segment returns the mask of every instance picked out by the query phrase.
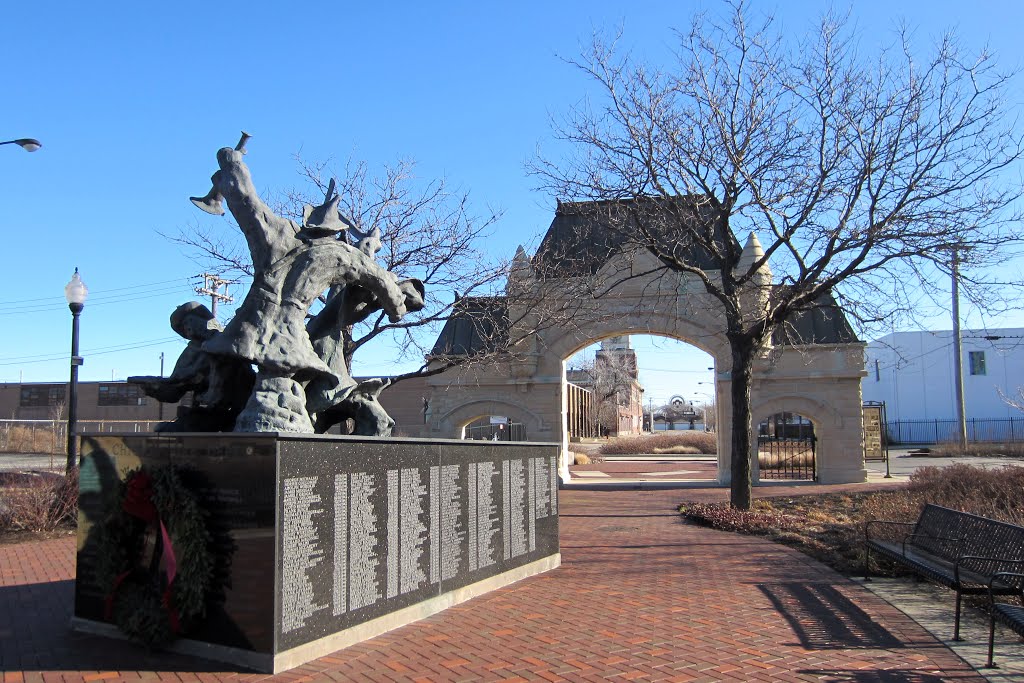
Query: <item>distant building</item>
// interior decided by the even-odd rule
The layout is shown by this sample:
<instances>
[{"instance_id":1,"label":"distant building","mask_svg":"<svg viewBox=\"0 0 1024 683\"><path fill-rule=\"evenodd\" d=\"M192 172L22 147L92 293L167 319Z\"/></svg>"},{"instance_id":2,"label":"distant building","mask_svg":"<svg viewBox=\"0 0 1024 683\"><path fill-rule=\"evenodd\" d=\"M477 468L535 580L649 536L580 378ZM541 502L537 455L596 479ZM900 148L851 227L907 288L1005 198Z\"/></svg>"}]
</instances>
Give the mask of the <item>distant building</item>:
<instances>
[{"instance_id":1,"label":"distant building","mask_svg":"<svg viewBox=\"0 0 1024 683\"><path fill-rule=\"evenodd\" d=\"M179 403L160 404L157 400L145 395L138 386L124 381L106 382L87 381L78 384L78 418L82 431L147 431L161 421L175 420ZM66 420L67 414L68 382L60 383L0 383L0 420ZM395 432L397 436L417 435L425 423L429 410L429 390L424 379L418 377L401 381L388 388L381 394L380 402L396 422ZM191 405L190 392L182 400L180 405Z\"/></svg>"},{"instance_id":2,"label":"distant building","mask_svg":"<svg viewBox=\"0 0 1024 683\"><path fill-rule=\"evenodd\" d=\"M888 422L923 420L951 420L956 418L953 363L953 335L950 330L892 333L868 344L866 352L866 376L861 384L864 401L885 401ZM961 334L965 415L967 419L1003 419L1022 416L1021 411L1008 404L1004 397L1019 397L1019 389L1024 386L1024 328L1007 328L996 330L963 330Z\"/></svg>"},{"instance_id":3,"label":"distant building","mask_svg":"<svg viewBox=\"0 0 1024 683\"><path fill-rule=\"evenodd\" d=\"M616 336L601 341L601 347L596 353L592 365L585 369L566 370L566 382L582 390L575 401L576 393L571 393L569 403L571 407L578 401L587 400L590 404L587 410L597 425L597 432L608 436L639 434L643 429L643 389L638 380L638 365L635 351L631 348L629 336Z\"/></svg>"},{"instance_id":4,"label":"distant building","mask_svg":"<svg viewBox=\"0 0 1024 683\"><path fill-rule=\"evenodd\" d=\"M78 421L93 423L115 421L146 423L174 419L178 404L166 404L161 408L159 402L145 395L138 386L121 381L118 382L78 382ZM0 383L0 418L18 420L61 420L67 418L68 383ZM82 429L93 429L92 425L85 424Z\"/></svg>"}]
</instances>

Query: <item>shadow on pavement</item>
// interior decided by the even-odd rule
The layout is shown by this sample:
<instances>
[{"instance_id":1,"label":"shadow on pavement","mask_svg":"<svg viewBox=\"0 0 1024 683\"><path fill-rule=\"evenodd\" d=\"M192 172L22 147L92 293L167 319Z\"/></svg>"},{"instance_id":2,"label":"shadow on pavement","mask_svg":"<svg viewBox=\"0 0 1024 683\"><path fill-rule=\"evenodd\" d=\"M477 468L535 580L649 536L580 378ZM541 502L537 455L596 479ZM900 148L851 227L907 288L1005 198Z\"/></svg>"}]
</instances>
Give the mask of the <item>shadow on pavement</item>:
<instances>
[{"instance_id":1,"label":"shadow on pavement","mask_svg":"<svg viewBox=\"0 0 1024 683\"><path fill-rule=\"evenodd\" d=\"M904 647L901 640L874 622L870 616L833 586L825 583L786 582L773 584L758 584L758 588L766 595L789 623L804 648L817 650L826 649L871 648L891 649Z\"/></svg>"},{"instance_id":2,"label":"shadow on pavement","mask_svg":"<svg viewBox=\"0 0 1024 683\"><path fill-rule=\"evenodd\" d=\"M167 652L149 651L133 643L76 632L70 626L74 596L74 580L64 580L51 582L0 587L0 671L158 671L195 672L246 671L234 666ZM17 645L17 650L9 649L4 644Z\"/></svg>"}]
</instances>

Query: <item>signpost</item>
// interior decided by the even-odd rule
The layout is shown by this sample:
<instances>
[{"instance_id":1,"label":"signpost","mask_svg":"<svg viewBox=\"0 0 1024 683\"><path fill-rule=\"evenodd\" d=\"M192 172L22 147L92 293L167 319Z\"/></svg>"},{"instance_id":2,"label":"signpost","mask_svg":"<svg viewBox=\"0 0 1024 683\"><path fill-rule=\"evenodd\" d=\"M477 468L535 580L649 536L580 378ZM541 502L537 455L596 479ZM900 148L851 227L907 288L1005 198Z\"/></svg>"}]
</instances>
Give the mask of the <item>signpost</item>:
<instances>
[{"instance_id":1,"label":"signpost","mask_svg":"<svg viewBox=\"0 0 1024 683\"><path fill-rule=\"evenodd\" d=\"M865 402L862 407L864 438L864 461L879 461L884 460L886 464L886 478L892 478L889 469L889 456L888 445L885 433L885 402Z\"/></svg>"}]
</instances>

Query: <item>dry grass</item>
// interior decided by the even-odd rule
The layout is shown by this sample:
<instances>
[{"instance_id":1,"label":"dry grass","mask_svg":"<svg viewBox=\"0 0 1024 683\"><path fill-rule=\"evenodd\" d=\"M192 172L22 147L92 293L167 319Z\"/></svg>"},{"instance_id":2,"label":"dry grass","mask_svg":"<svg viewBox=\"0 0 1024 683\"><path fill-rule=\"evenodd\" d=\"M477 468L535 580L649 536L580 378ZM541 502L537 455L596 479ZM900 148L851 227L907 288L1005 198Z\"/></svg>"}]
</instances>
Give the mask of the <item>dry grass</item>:
<instances>
[{"instance_id":1,"label":"dry grass","mask_svg":"<svg viewBox=\"0 0 1024 683\"><path fill-rule=\"evenodd\" d=\"M1002 444L996 443L968 443L966 448L961 448L958 444L950 443L940 443L929 448L931 455L938 457L957 457L961 456L982 457L997 457L1024 458L1024 442L1015 442Z\"/></svg>"},{"instance_id":2,"label":"dry grass","mask_svg":"<svg viewBox=\"0 0 1024 683\"><path fill-rule=\"evenodd\" d=\"M992 470L957 463L945 468L923 468L913 475L906 486L874 493L842 493L756 500L751 511L731 510L727 504L683 504L680 509L689 520L719 529L765 536L798 549L844 573L852 575L863 571L863 544L864 524L873 518L909 522L915 521L925 503L932 503L1024 526L1024 468L1011 466ZM873 568L872 571L895 572L893 567Z\"/></svg>"},{"instance_id":3,"label":"dry grass","mask_svg":"<svg viewBox=\"0 0 1024 683\"><path fill-rule=\"evenodd\" d=\"M13 453L41 453L46 454L58 452L59 445L55 430L51 427L18 425L12 426L6 425L0 428L0 452Z\"/></svg>"},{"instance_id":4,"label":"dry grass","mask_svg":"<svg viewBox=\"0 0 1024 683\"><path fill-rule=\"evenodd\" d=\"M653 448L651 452L655 454L690 455L699 454L703 453L701 449L693 446L679 445L665 448L659 447Z\"/></svg>"},{"instance_id":5,"label":"dry grass","mask_svg":"<svg viewBox=\"0 0 1024 683\"><path fill-rule=\"evenodd\" d=\"M759 452L758 457L759 468L762 470L769 470L787 468L808 468L812 466L814 461L814 453L811 449L805 448L801 448L798 450L791 450L783 455L772 455L766 452Z\"/></svg>"},{"instance_id":6,"label":"dry grass","mask_svg":"<svg viewBox=\"0 0 1024 683\"><path fill-rule=\"evenodd\" d=\"M575 465L584 465L591 464L591 459L586 453L572 452L573 460Z\"/></svg>"},{"instance_id":7,"label":"dry grass","mask_svg":"<svg viewBox=\"0 0 1024 683\"><path fill-rule=\"evenodd\" d=\"M687 453L715 454L717 451L716 434L699 431L672 431L657 434L617 438L603 445L599 452L604 455L629 455L674 452L668 449L684 447L693 449Z\"/></svg>"}]
</instances>

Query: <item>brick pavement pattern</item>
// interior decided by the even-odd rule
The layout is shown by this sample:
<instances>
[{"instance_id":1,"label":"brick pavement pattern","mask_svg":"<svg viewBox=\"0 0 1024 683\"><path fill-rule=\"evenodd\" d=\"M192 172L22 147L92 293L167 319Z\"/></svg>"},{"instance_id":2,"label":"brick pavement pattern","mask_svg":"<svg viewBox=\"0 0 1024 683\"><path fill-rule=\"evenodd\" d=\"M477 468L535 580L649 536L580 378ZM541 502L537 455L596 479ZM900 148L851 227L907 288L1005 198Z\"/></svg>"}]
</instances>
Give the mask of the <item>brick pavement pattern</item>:
<instances>
[{"instance_id":1,"label":"brick pavement pattern","mask_svg":"<svg viewBox=\"0 0 1024 683\"><path fill-rule=\"evenodd\" d=\"M275 676L231 670L224 665L165 653L148 653L127 643L70 632L74 539L0 546L0 666L3 682L128 680L195 681L630 681L885 681L914 683L984 681L970 667L910 619L863 588L797 552L762 539L724 533L684 524L675 509L680 500L721 499L727 494L720 489L694 491L564 491L561 498L563 567L483 596L429 618ZM783 495L813 490L776 488L757 492ZM837 487L812 487L816 492Z\"/></svg>"}]
</instances>

